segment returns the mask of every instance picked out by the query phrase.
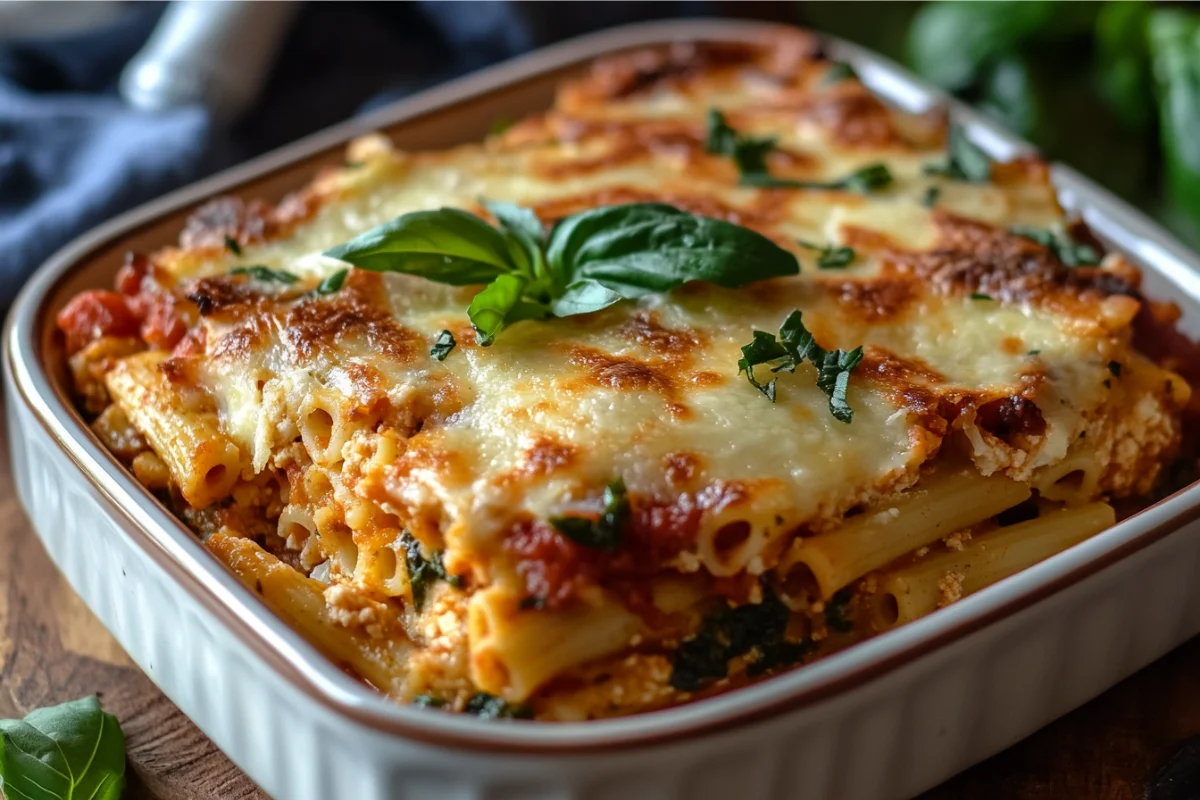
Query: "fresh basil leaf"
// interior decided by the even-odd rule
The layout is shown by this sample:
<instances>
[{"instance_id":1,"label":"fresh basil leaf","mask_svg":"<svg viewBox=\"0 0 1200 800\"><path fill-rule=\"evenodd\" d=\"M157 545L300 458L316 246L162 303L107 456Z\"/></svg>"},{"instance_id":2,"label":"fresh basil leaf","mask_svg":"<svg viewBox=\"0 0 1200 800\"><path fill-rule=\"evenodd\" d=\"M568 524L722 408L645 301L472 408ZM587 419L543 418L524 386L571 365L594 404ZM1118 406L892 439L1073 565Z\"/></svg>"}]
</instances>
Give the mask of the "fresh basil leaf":
<instances>
[{"instance_id":1,"label":"fresh basil leaf","mask_svg":"<svg viewBox=\"0 0 1200 800\"><path fill-rule=\"evenodd\" d=\"M929 185L925 190L921 199L921 204L927 208L933 208L936 204L941 194L941 187L934 185Z\"/></svg>"},{"instance_id":2,"label":"fresh basil leaf","mask_svg":"<svg viewBox=\"0 0 1200 800\"><path fill-rule=\"evenodd\" d=\"M631 509L625 485L622 479L618 477L606 487L604 498L605 502L604 511L600 518L595 520L584 517L573 516L555 517L549 520L551 524L562 535L583 546L608 550L615 549L621 542L625 526L631 514Z\"/></svg>"},{"instance_id":3,"label":"fresh basil leaf","mask_svg":"<svg viewBox=\"0 0 1200 800\"><path fill-rule=\"evenodd\" d=\"M849 79L859 79L858 74L850 64L838 61L833 61L826 70L821 80L821 86L828 86L836 84Z\"/></svg>"},{"instance_id":4,"label":"fresh basil leaf","mask_svg":"<svg viewBox=\"0 0 1200 800\"><path fill-rule=\"evenodd\" d=\"M776 178L766 173L742 174L741 185L761 188L795 188L834 191L852 191L866 194L881 190L892 183L893 177L885 164L875 163L856 170L843 178L830 181L812 181Z\"/></svg>"},{"instance_id":5,"label":"fresh basil leaf","mask_svg":"<svg viewBox=\"0 0 1200 800\"><path fill-rule=\"evenodd\" d=\"M363 269L380 272L400 272L451 285L471 285L489 282L500 275L517 269L507 238L479 217L459 209L442 208L435 210L411 212L363 233L351 241L325 251L324 255L341 260Z\"/></svg>"},{"instance_id":6,"label":"fresh basil leaf","mask_svg":"<svg viewBox=\"0 0 1200 800\"><path fill-rule=\"evenodd\" d=\"M513 253L514 259L523 271L539 277L544 271L543 241L544 237L544 230L541 222L532 210L509 202L485 200L481 198L480 202L498 221L502 230L519 245L519 249Z\"/></svg>"},{"instance_id":7,"label":"fresh basil leaf","mask_svg":"<svg viewBox=\"0 0 1200 800\"><path fill-rule=\"evenodd\" d=\"M1077 242L1065 228L1045 229L1022 225L1010 227L1010 233L1029 239L1049 249L1054 256L1066 266L1071 267L1097 265L1100 261L1100 254L1090 245Z\"/></svg>"},{"instance_id":8,"label":"fresh basil leaf","mask_svg":"<svg viewBox=\"0 0 1200 800\"><path fill-rule=\"evenodd\" d=\"M907 45L909 60L917 72L941 86L954 91L965 89L974 81L980 71L1002 54L1015 50L1020 45L1039 37L1046 38L1080 15L1060 6L1086 6L1091 4L1066 4L1044 0L1026 2L1008 1L982 4L971 2L942 2L925 4L918 11L909 29ZM1079 27L1083 27L1087 21L1079 20Z\"/></svg>"},{"instance_id":9,"label":"fresh basil leaf","mask_svg":"<svg viewBox=\"0 0 1200 800\"><path fill-rule=\"evenodd\" d=\"M598 208L563 219L551 234L546 256L551 269L568 287L581 280L590 279L625 298L635 298L651 293L668 291L687 282L701 280L732 288L756 281L797 274L800 268L795 256L755 231L724 221L694 215L663 203L639 203ZM598 296L591 289L589 299Z\"/></svg>"},{"instance_id":10,"label":"fresh basil leaf","mask_svg":"<svg viewBox=\"0 0 1200 800\"><path fill-rule=\"evenodd\" d=\"M1200 137L1196 133L1200 128L1200 15L1173 6L1155 8L1149 18L1148 33L1159 106L1159 129L1165 161L1165 172L1167 192L1182 227L1187 225L1194 238L1197 232L1196 220L1200 220Z\"/></svg>"},{"instance_id":11,"label":"fresh basil leaf","mask_svg":"<svg viewBox=\"0 0 1200 800\"><path fill-rule=\"evenodd\" d=\"M563 294L553 301L550 307L553 314L558 317L564 317L593 312L614 304L624 298L621 294L591 279L577 280L565 289Z\"/></svg>"},{"instance_id":12,"label":"fresh basil leaf","mask_svg":"<svg viewBox=\"0 0 1200 800\"><path fill-rule=\"evenodd\" d=\"M438 336L431 349L430 355L438 361L444 361L456 346L456 342L452 334L449 330L443 330Z\"/></svg>"},{"instance_id":13,"label":"fresh basil leaf","mask_svg":"<svg viewBox=\"0 0 1200 800\"><path fill-rule=\"evenodd\" d=\"M829 396L829 409L834 418L844 423L850 423L853 418L853 411L847 401L848 383L851 371L862 361L864 347L860 346L850 351L837 350L824 352L823 356L817 364L818 368L817 386Z\"/></svg>"},{"instance_id":14,"label":"fresh basil leaf","mask_svg":"<svg viewBox=\"0 0 1200 800\"><path fill-rule=\"evenodd\" d=\"M284 270L275 270L262 265L254 265L247 267L239 267L230 271L230 275L245 275L257 280L265 282L275 282L287 284L295 283L299 280L298 276Z\"/></svg>"},{"instance_id":15,"label":"fresh basil leaf","mask_svg":"<svg viewBox=\"0 0 1200 800\"><path fill-rule=\"evenodd\" d=\"M474 297L467 311L468 315L477 331L479 343L484 346L489 346L506 323L510 321L510 316L515 308L522 302L522 296L528 281L524 278L510 274L504 274L497 277Z\"/></svg>"},{"instance_id":16,"label":"fresh basil leaf","mask_svg":"<svg viewBox=\"0 0 1200 800\"><path fill-rule=\"evenodd\" d=\"M239 242L234 238L228 235L227 234L224 238L225 247L234 255L239 257L242 256L243 252Z\"/></svg>"},{"instance_id":17,"label":"fresh basil leaf","mask_svg":"<svg viewBox=\"0 0 1200 800\"><path fill-rule=\"evenodd\" d=\"M852 247L845 246L835 247L831 245L822 246L798 240L798 244L807 249L817 251L817 265L819 269L841 269L851 264L857 256Z\"/></svg>"},{"instance_id":18,"label":"fresh basil leaf","mask_svg":"<svg viewBox=\"0 0 1200 800\"><path fill-rule=\"evenodd\" d=\"M9 799L66 800L79 797L88 800L118 800L125 786L125 740L116 718L102 710L95 696L32 712L22 720L0 720L0 784Z\"/></svg>"},{"instance_id":19,"label":"fresh basil leaf","mask_svg":"<svg viewBox=\"0 0 1200 800\"><path fill-rule=\"evenodd\" d=\"M1145 130L1153 121L1154 101L1147 36L1147 21L1155 5L1141 0L1112 0L1101 5L1096 18L1095 31L1096 86L1100 95L1118 115L1124 125L1133 130Z\"/></svg>"},{"instance_id":20,"label":"fresh basil leaf","mask_svg":"<svg viewBox=\"0 0 1200 800\"><path fill-rule=\"evenodd\" d=\"M951 124L948 134L948 161L944 164L930 164L925 167L926 174L943 175L950 178L970 182L986 182L990 180L992 162L985 152L971 141L962 127L956 124Z\"/></svg>"},{"instance_id":21,"label":"fresh basil leaf","mask_svg":"<svg viewBox=\"0 0 1200 800\"><path fill-rule=\"evenodd\" d=\"M775 335L762 331L754 330L751 343L741 348L742 357L738 362L739 374L746 373L749 382L773 403L776 398L776 378L763 385L755 378L754 367L763 364L768 364L787 357L789 352L776 340ZM790 362L793 370L795 362Z\"/></svg>"},{"instance_id":22,"label":"fresh basil leaf","mask_svg":"<svg viewBox=\"0 0 1200 800\"><path fill-rule=\"evenodd\" d=\"M332 273L320 282L314 291L319 295L327 295L335 293L341 289L344 284L349 272L345 267Z\"/></svg>"}]
</instances>

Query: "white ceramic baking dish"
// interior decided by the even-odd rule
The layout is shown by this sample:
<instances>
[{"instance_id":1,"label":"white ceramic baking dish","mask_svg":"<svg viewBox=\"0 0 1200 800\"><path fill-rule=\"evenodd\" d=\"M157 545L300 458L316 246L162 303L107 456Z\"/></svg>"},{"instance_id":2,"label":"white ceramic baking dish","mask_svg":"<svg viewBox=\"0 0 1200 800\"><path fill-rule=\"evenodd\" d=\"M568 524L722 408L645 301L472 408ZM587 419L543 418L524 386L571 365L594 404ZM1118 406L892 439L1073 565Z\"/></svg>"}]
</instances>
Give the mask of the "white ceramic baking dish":
<instances>
[{"instance_id":1,"label":"white ceramic baking dish","mask_svg":"<svg viewBox=\"0 0 1200 800\"><path fill-rule=\"evenodd\" d=\"M53 315L75 291L109 284L126 249L149 250L173 240L189 208L218 193L276 198L309 180L317 164L337 162L344 142L370 129L386 128L404 148L444 146L480 137L493 119L546 107L555 82L597 56L632 47L681 40L744 40L762 36L769 26L723 20L661 23L619 29L558 45L398 103L369 117L331 129L123 215L71 244L52 258L26 286L9 317L4 348L9 439L19 494L55 563L138 664L251 777L277 798L602 799L850 798L876 800L909 797L1022 738L1200 632L1200 485L1188 488L1060 555L906 627L757 685L687 706L628 718L578 724L483 721L394 705L324 659L237 582L172 515L136 483L89 432L64 393L63 355L53 331ZM1181 304L1185 330L1200 332L1200 261L1144 216L1061 165L1053 170L1065 207L1081 213L1096 233L1146 268L1146 292ZM853 64L866 82L892 102L914 111L947 102L994 156L1009 156L1025 146L890 64L852 45L830 40L830 53Z\"/></svg>"}]
</instances>

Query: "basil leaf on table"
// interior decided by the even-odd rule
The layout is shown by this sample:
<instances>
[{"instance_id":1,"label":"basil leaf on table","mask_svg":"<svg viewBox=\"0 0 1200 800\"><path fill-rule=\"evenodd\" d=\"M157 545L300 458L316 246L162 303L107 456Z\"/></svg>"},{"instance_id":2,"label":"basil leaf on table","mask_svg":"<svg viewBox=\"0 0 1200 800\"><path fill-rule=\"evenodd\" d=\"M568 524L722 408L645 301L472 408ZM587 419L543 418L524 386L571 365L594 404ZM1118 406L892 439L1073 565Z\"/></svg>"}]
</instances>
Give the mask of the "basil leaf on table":
<instances>
[{"instance_id":1,"label":"basil leaf on table","mask_svg":"<svg viewBox=\"0 0 1200 800\"><path fill-rule=\"evenodd\" d=\"M797 274L800 266L795 256L755 231L724 221L698 216L662 203L638 203L592 209L562 219L547 236L534 212L511 203L482 201L499 223L497 228L464 211L449 208L409 213L363 234L352 241L326 251L325 255L371 270L401 272L452 285L487 284L466 309L482 345L490 345L505 325L520 321L593 312L624 299L634 299L650 293L665 292L691 281L707 281L733 289L755 281Z\"/></svg>"},{"instance_id":2,"label":"basil leaf on table","mask_svg":"<svg viewBox=\"0 0 1200 800\"><path fill-rule=\"evenodd\" d=\"M69 800L73 798L88 800L118 800L125 786L125 740L116 718L102 710L96 697L92 696L52 707L35 710L22 720L0 720L0 781L8 800L21 800L25 798Z\"/></svg>"}]
</instances>

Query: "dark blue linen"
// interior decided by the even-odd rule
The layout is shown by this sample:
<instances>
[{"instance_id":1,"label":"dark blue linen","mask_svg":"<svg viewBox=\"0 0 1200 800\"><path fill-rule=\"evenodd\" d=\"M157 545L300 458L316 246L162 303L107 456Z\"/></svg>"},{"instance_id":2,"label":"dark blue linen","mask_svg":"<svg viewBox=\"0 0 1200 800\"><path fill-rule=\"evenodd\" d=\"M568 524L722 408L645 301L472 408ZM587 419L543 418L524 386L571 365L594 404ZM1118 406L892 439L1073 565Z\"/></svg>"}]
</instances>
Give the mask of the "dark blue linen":
<instances>
[{"instance_id":1,"label":"dark blue linen","mask_svg":"<svg viewBox=\"0 0 1200 800\"><path fill-rule=\"evenodd\" d=\"M261 100L233 130L219 129L200 106L149 115L126 107L115 93L119 72L145 41L162 11L162 4L129 4L114 23L87 33L35 41L4 40L0 31L0 311L8 306L23 280L58 247L112 215L222 168L387 101L551 41L627 21L704 13L707 3L633 3L424 2L396 4L309 4L297 17Z\"/></svg>"}]
</instances>

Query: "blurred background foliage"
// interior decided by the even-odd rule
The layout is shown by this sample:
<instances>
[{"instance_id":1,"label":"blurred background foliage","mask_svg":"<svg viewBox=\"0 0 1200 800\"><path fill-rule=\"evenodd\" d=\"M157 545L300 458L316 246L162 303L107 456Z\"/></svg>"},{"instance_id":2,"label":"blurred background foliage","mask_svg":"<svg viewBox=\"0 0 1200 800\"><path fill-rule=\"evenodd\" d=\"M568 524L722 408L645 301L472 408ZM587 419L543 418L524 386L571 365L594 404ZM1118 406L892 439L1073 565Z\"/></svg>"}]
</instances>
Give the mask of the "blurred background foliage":
<instances>
[{"instance_id":1,"label":"blurred background foliage","mask_svg":"<svg viewBox=\"0 0 1200 800\"><path fill-rule=\"evenodd\" d=\"M1108 2L1068 2L1049 0L970 2L944 0L937 2L806 3L803 7L804 24L864 45L895 60L994 117L1022 137L1036 144L1049 159L1066 162L1160 219L1192 245L1200 245L1200 12L1190 5L1123 0Z\"/></svg>"}]
</instances>

